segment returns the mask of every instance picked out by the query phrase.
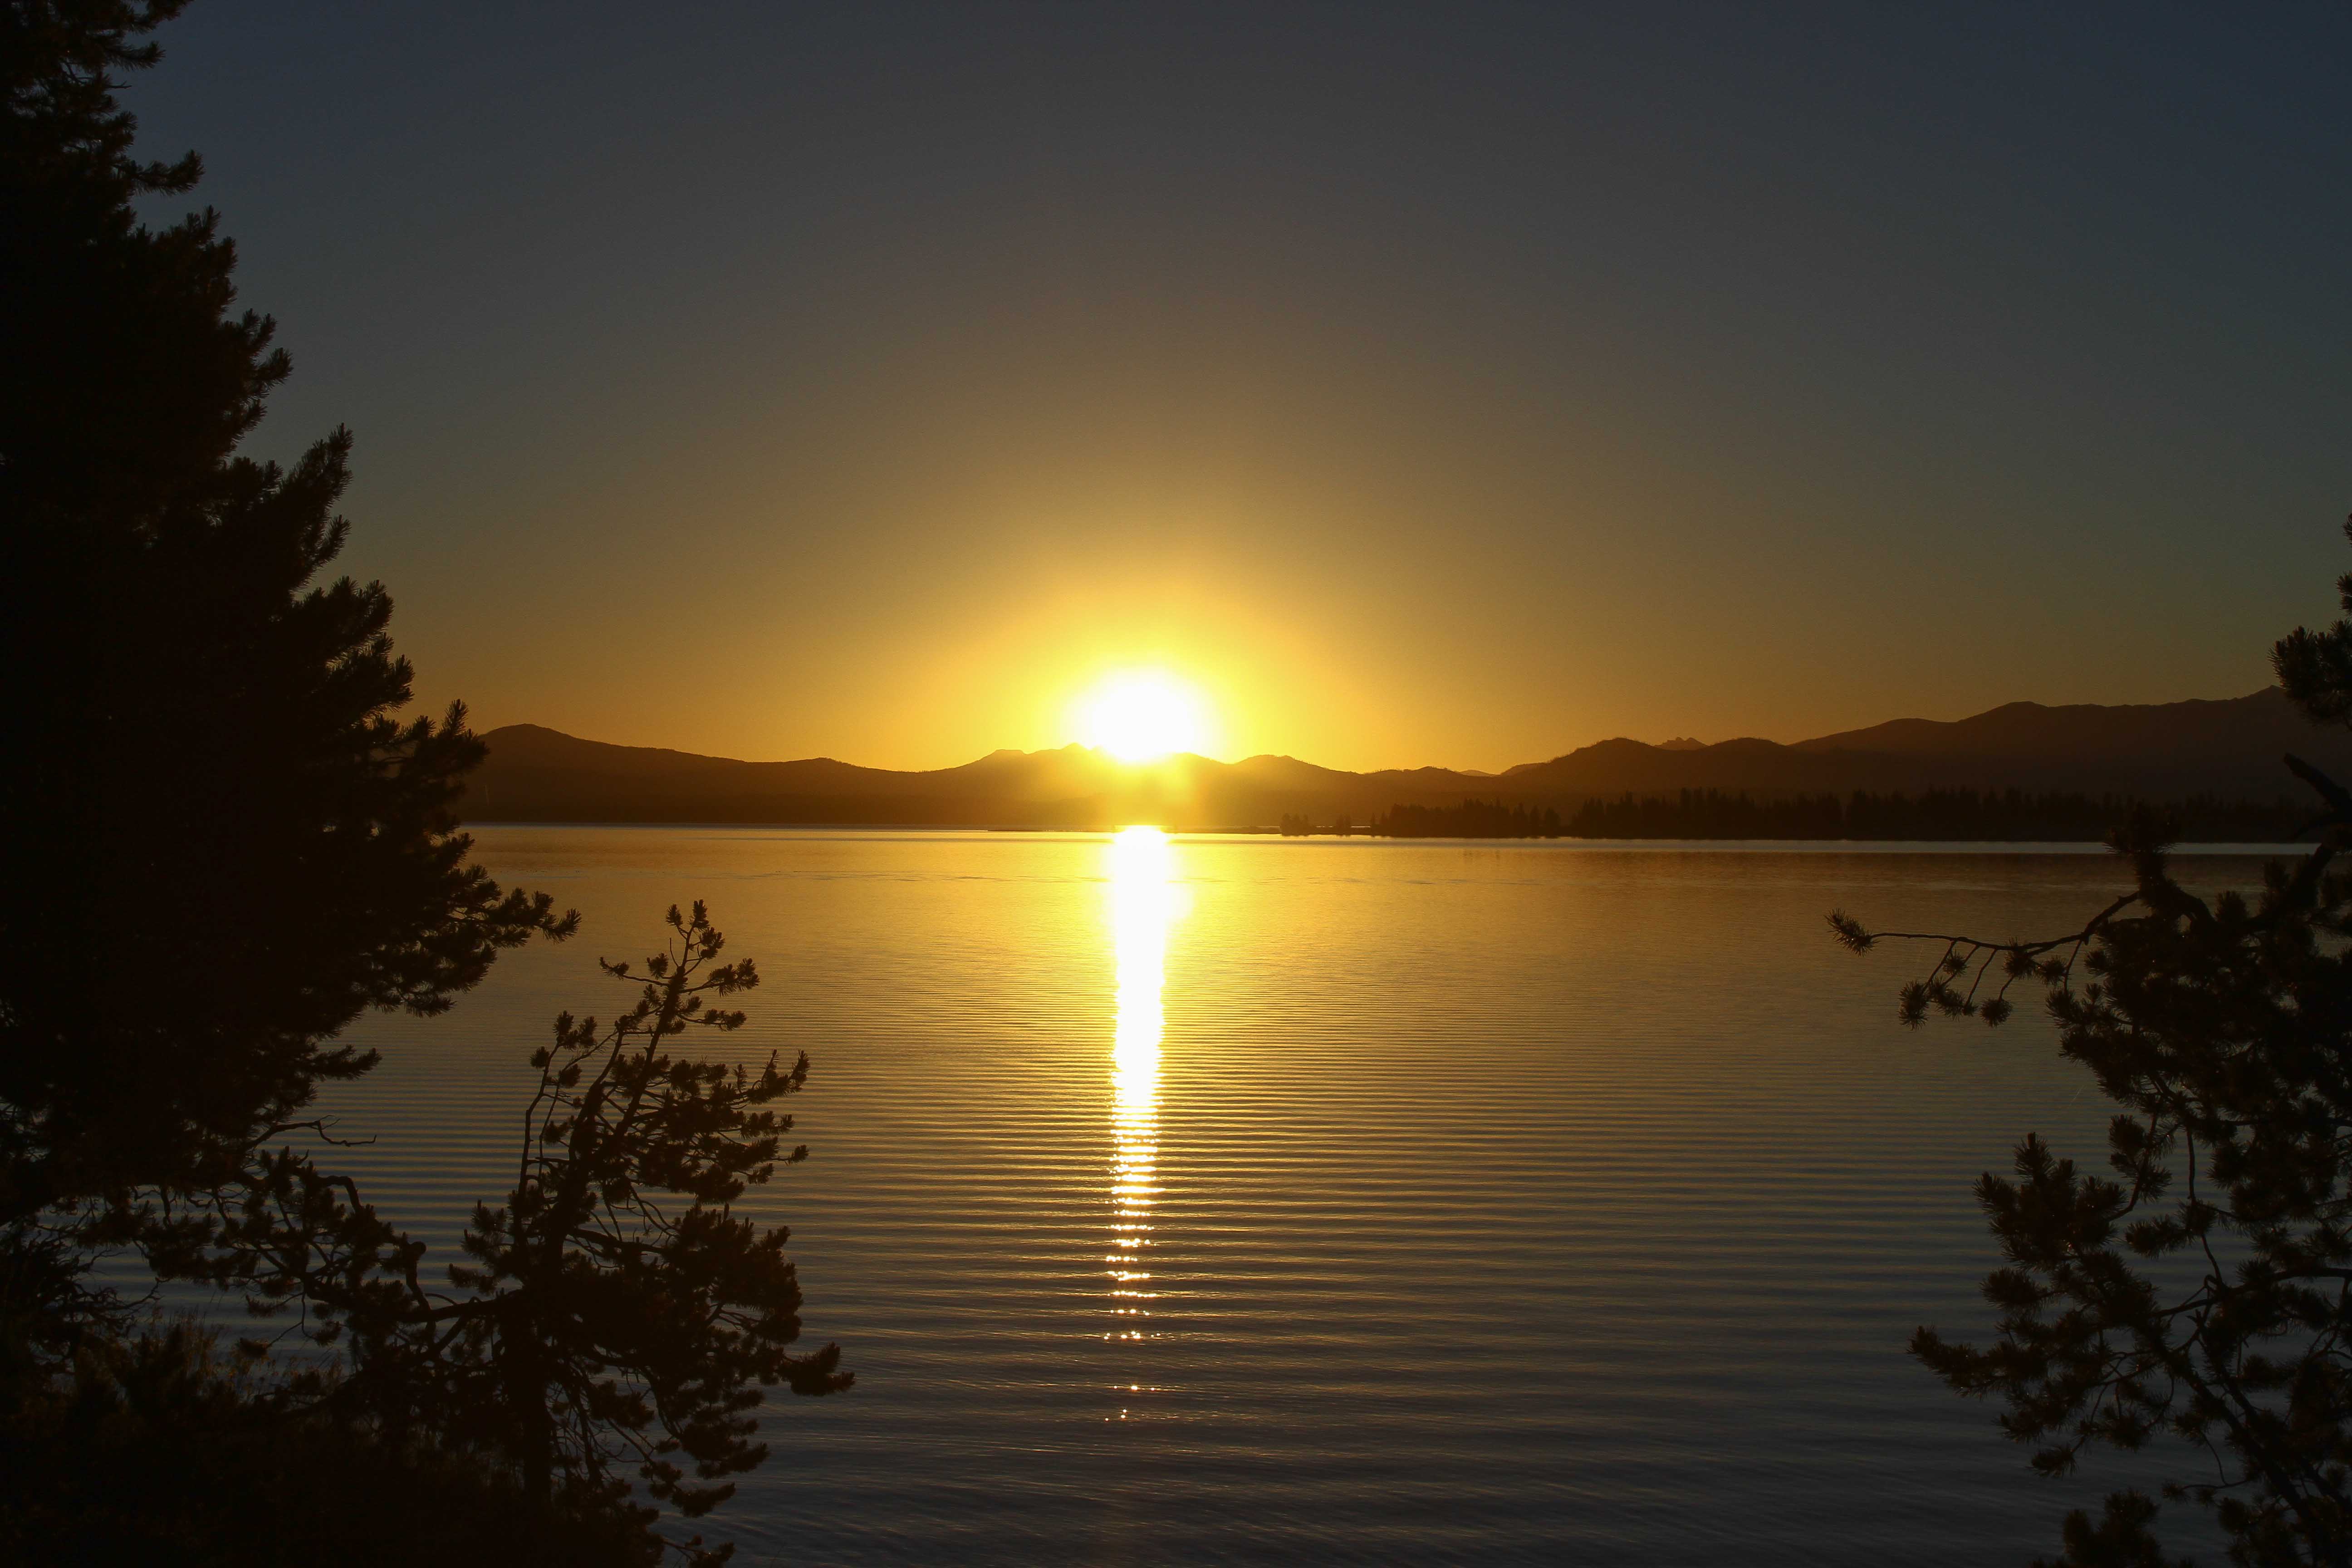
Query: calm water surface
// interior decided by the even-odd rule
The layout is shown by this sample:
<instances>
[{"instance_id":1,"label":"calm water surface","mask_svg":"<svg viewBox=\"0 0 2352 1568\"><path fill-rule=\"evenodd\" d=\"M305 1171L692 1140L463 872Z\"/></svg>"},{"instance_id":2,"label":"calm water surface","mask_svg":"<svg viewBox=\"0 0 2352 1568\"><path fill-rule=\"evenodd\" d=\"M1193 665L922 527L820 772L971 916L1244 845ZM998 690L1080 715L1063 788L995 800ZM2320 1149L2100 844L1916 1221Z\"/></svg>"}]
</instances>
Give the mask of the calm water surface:
<instances>
[{"instance_id":1,"label":"calm water surface","mask_svg":"<svg viewBox=\"0 0 2352 1568\"><path fill-rule=\"evenodd\" d=\"M2029 1006L2011 1027L1895 1026L1893 995L1915 960L1837 950L1822 917L1838 904L1871 923L2048 933L2074 924L2123 879L2106 857L2053 853L1783 852L1252 839L829 834L723 829L488 828L478 839L492 871L583 910L581 938L519 952L443 1019L370 1018L358 1032L385 1062L329 1107L378 1143L352 1156L372 1198L444 1252L476 1199L501 1196L532 1074L523 1062L560 1008L610 1015L631 994L592 964L654 950L665 906L698 898L767 978L728 1055L807 1050L814 1066L797 1115L813 1156L748 1201L760 1218L793 1226L811 1344L839 1340L859 1384L837 1400L777 1399L766 1424L774 1456L710 1521L748 1563L1990 1563L2053 1550L2058 1517L2119 1479L2097 1466L2080 1488L2033 1480L1985 1408L1955 1400L1902 1352L1915 1323L1980 1332L1989 1317L1974 1290L1992 1255L1967 1188L2029 1129L2096 1159L2104 1105ZM2192 881L2249 883L2257 860L2200 858Z\"/></svg>"}]
</instances>

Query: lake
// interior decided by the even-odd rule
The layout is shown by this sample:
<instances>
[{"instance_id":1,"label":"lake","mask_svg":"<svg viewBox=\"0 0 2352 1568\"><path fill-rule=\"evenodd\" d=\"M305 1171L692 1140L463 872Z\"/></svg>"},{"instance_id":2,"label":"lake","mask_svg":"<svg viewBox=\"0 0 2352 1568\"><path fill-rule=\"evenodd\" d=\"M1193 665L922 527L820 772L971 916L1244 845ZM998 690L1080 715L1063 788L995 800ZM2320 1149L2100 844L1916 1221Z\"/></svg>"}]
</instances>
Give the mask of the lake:
<instances>
[{"instance_id":1,"label":"lake","mask_svg":"<svg viewBox=\"0 0 2352 1568\"><path fill-rule=\"evenodd\" d=\"M698 899L765 977L742 1033L703 1042L728 1058L807 1051L814 1069L795 1112L812 1157L746 1200L760 1220L793 1226L810 1346L838 1340L857 1387L830 1401L777 1396L766 1423L774 1455L707 1524L749 1563L1985 1563L2054 1552L2058 1518L2121 1480L2105 1458L2077 1484L2037 1481L1983 1406L1957 1400L1903 1352L1916 1323L1980 1333L1990 1319L1975 1289L1995 1257L1968 1188L2030 1129L2091 1162L2102 1158L2105 1102L2055 1051L2035 996L1999 1032L1966 1021L1901 1030L1894 996L1926 954L1838 949L1822 919L1836 905L1873 925L2053 935L2128 880L2110 857L2039 850L1514 844L499 826L477 834L483 863L584 912L579 939L518 951L443 1018L369 1017L355 1031L384 1064L329 1100L368 1196L448 1258L471 1204L504 1194L536 1047L560 1008L610 1016L632 995L593 965L656 950L667 905ZM2259 860L2217 854L2190 862L2191 884L2252 883Z\"/></svg>"}]
</instances>

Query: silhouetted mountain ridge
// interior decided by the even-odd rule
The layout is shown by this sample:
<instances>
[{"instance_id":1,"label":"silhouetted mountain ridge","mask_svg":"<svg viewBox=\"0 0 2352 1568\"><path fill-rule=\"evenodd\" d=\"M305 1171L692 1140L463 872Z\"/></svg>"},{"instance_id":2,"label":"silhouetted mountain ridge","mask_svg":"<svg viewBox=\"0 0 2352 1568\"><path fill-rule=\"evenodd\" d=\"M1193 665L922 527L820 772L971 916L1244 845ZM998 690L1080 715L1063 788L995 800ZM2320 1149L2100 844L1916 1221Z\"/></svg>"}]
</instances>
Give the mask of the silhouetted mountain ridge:
<instances>
[{"instance_id":1,"label":"silhouetted mountain ridge","mask_svg":"<svg viewBox=\"0 0 2352 1568\"><path fill-rule=\"evenodd\" d=\"M925 771L877 770L825 757L762 763L593 742L528 723L495 729L465 809L474 820L776 823L1100 827L1140 819L1200 827L1270 826L1287 815L1367 819L1399 805L1450 805L1472 797L1573 809L1586 801L1711 790L1771 798L1801 795L1972 790L2066 791L2168 800L2199 794L2264 801L2302 794L2279 761L2290 750L2342 776L2352 777L2352 732L2310 725L2274 687L2240 699L2114 707L2012 702L1958 721L1906 719L1787 744L1748 736L1704 745L1685 739L1655 745L1620 736L1493 774L1430 767L1353 773L1267 753L1230 763L1185 754L1139 771L1079 744L1031 753L1004 749L956 767Z\"/></svg>"}]
</instances>

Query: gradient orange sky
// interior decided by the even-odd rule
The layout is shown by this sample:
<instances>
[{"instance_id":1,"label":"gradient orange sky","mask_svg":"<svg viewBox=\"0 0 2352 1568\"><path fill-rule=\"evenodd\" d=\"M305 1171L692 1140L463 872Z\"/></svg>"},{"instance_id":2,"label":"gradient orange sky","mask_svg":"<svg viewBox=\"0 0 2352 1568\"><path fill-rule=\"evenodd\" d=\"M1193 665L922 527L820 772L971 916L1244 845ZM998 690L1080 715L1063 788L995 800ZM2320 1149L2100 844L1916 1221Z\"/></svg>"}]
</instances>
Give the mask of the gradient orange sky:
<instances>
[{"instance_id":1,"label":"gradient orange sky","mask_svg":"<svg viewBox=\"0 0 2352 1568\"><path fill-rule=\"evenodd\" d=\"M1071 701L1107 669L1159 666L1195 683L1218 710L1223 756L1282 752L1336 766L1508 766L1612 735L1797 738L1906 714L1952 718L2010 700L2154 701L2254 690L2274 637L2329 615L2352 479L2351 202L2345 13L2018 7L1743 9L792 7L300 8L214 1L165 31L166 62L128 92L150 153L202 150L250 307L276 314L297 370L256 444L279 455L342 421L357 434L350 567L390 584L422 698L613 742L919 768L1071 740Z\"/></svg>"}]
</instances>

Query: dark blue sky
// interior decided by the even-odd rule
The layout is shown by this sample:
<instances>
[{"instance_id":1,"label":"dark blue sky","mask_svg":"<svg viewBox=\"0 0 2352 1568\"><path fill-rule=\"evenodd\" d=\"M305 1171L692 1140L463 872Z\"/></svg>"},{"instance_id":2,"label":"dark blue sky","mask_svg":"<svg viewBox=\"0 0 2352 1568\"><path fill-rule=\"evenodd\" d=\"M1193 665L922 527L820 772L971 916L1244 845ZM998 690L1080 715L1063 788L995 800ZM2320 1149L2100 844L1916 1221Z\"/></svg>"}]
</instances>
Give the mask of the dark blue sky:
<instances>
[{"instance_id":1,"label":"dark blue sky","mask_svg":"<svg viewBox=\"0 0 2352 1568\"><path fill-rule=\"evenodd\" d=\"M1066 741L1068 700L1105 668L1157 666L1202 688L1223 714L1223 753L1283 751L1340 765L1507 765L1613 733L1801 736L1908 713L1950 718L2008 700L2145 701L2252 690L2273 637L2330 614L2352 468L2352 9L2331 7L1167 6L265 5L200 0L128 95L153 153L200 149L254 308L275 314L298 369L258 441L278 454L342 421L359 436L352 568L390 583L424 696L608 739L761 757L824 753L906 766Z\"/></svg>"}]
</instances>

